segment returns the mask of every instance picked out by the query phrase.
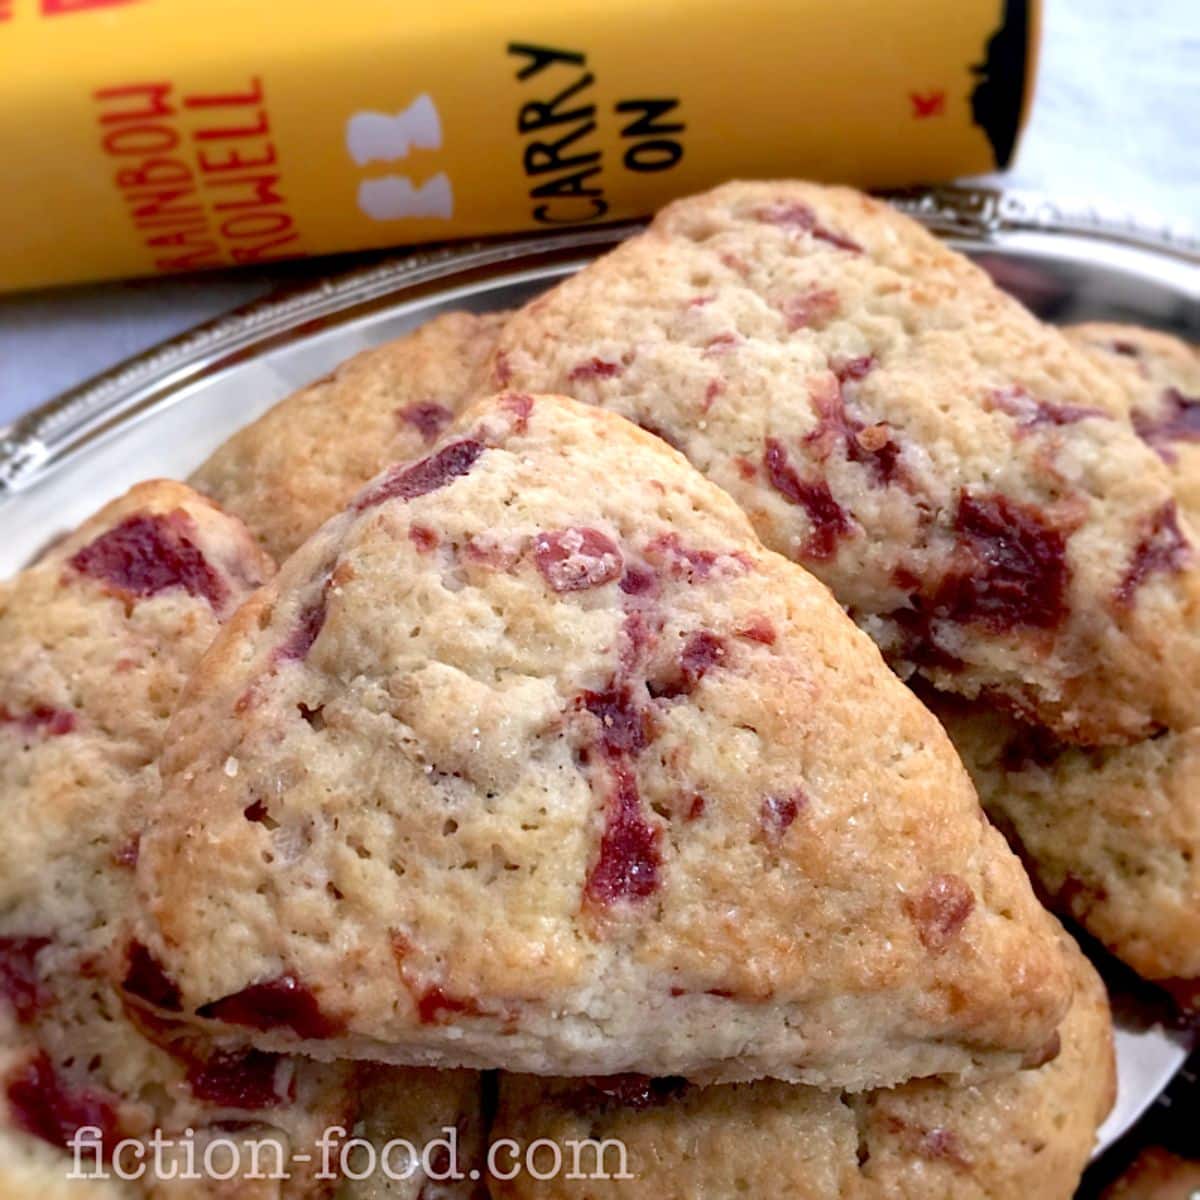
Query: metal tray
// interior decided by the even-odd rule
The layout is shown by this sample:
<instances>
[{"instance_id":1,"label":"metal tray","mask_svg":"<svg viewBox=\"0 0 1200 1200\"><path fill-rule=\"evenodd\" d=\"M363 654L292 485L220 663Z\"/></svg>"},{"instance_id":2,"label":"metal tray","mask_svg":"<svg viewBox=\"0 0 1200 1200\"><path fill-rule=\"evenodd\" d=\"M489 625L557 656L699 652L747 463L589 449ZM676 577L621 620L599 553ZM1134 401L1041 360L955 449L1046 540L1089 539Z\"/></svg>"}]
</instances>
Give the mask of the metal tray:
<instances>
[{"instance_id":1,"label":"metal tray","mask_svg":"<svg viewBox=\"0 0 1200 1200\"><path fill-rule=\"evenodd\" d=\"M460 307L483 311L518 305L614 245L639 227L626 225L417 251L250 306L177 338L87 383L0 431L0 577L16 571L49 542L135 482L151 476L184 477L231 433L283 397L358 351L402 334L440 312ZM1173 331L1200 341L1200 241L1180 231L1150 228L1123 213L1058 205L1037 196L980 189L942 188L893 193L891 200L987 268L997 281L1043 317L1058 324L1093 319L1125 320ZM1100 1132L1099 1149L1110 1146L1152 1103L1187 1057L1187 1040L1164 1027L1117 984L1119 1091L1116 1107Z\"/></svg>"}]
</instances>

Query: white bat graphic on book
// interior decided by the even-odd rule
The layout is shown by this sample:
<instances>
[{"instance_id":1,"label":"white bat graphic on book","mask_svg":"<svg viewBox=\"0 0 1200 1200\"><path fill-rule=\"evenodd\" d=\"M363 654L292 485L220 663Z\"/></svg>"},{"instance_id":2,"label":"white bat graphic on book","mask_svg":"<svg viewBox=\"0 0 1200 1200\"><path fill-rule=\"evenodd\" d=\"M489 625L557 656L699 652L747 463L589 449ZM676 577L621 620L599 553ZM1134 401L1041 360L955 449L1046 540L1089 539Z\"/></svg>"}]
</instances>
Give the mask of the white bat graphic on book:
<instances>
[{"instance_id":1,"label":"white bat graphic on book","mask_svg":"<svg viewBox=\"0 0 1200 1200\"><path fill-rule=\"evenodd\" d=\"M453 195L450 180L444 172L439 172L416 189L408 176L392 175L361 181L358 190L358 208L375 221L387 221L408 218L434 218L449 219L453 214Z\"/></svg>"},{"instance_id":2,"label":"white bat graphic on book","mask_svg":"<svg viewBox=\"0 0 1200 1200\"><path fill-rule=\"evenodd\" d=\"M393 115L371 110L356 112L347 120L345 133L347 150L356 164L362 166L374 161L393 161L407 156L410 148L439 149L442 145L442 129L439 113L431 97L423 92L405 109Z\"/></svg>"}]
</instances>

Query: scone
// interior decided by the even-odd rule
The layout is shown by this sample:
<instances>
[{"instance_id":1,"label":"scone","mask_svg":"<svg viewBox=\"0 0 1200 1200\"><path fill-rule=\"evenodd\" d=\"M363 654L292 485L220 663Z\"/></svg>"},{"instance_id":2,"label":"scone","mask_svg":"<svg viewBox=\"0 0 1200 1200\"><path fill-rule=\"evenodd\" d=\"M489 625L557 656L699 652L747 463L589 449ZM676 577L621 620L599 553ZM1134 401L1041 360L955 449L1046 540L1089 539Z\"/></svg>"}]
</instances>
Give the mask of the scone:
<instances>
[{"instance_id":1,"label":"scone","mask_svg":"<svg viewBox=\"0 0 1200 1200\"><path fill-rule=\"evenodd\" d=\"M1121 385L1129 404L1129 416L1138 435L1157 452L1172 474L1178 502L1194 523L1200 513L1200 348L1168 334L1129 325L1098 323L1087 323L1065 329L1066 336L1087 353Z\"/></svg>"},{"instance_id":2,"label":"scone","mask_svg":"<svg viewBox=\"0 0 1200 1200\"><path fill-rule=\"evenodd\" d=\"M0 585L0 807L5 821L0 855L0 1195L324 1196L319 1163L299 1160L329 1126L355 1124L362 1067L320 1064L211 1043L122 996L109 976L147 978L143 959L118 960L115 939L131 903L141 824L158 793L157 761L171 710L187 676L221 625L273 568L242 525L180 483L143 483L109 506L13 581ZM158 1131L173 1141L191 1127L200 1146L213 1137L275 1144L291 1178L287 1185L154 1180L151 1157L139 1186L86 1179L70 1185L68 1142L80 1127L93 1126L107 1156L123 1137L146 1143ZM442 1117L451 1125L478 1109L478 1081L466 1075L413 1082L428 1095L421 1121ZM84 1150L84 1175L96 1174L98 1151ZM121 1160L127 1172L137 1167L134 1149L126 1148ZM392 1071L397 1087L405 1087L406 1073Z\"/></svg>"},{"instance_id":3,"label":"scone","mask_svg":"<svg viewBox=\"0 0 1200 1200\"><path fill-rule=\"evenodd\" d=\"M190 483L242 519L272 557L281 562L329 517L341 510L360 487L392 462L421 456L469 399L482 393L485 367L506 314L445 313L403 338L358 354L329 375L280 402L259 419L230 437L191 477Z\"/></svg>"},{"instance_id":4,"label":"scone","mask_svg":"<svg viewBox=\"0 0 1200 1200\"><path fill-rule=\"evenodd\" d=\"M1016 860L984 819L971 786L943 733L814 578L758 544L742 511L665 444L614 415L559 398L506 394L471 407L424 459L390 468L305 544L227 626L197 669L168 733L163 793L138 858L139 954L156 965L154 986L128 985L171 1016L241 1032L259 1048L437 1066L504 1067L539 1074L649 1073L729 1080L767 1076L858 1089L936 1073L969 1078L1012 1068L1054 1034L1070 993L1053 930Z\"/></svg>"},{"instance_id":5,"label":"scone","mask_svg":"<svg viewBox=\"0 0 1200 1200\"><path fill-rule=\"evenodd\" d=\"M932 699L977 785L984 807L1018 847L1050 903L1076 920L1138 974L1169 989L1184 1012L1200 1014L1200 710L1186 724L1125 748L1087 749L1064 746L1039 727L1025 725L985 707L968 707ZM1132 422L1170 467L1181 513L1192 522L1200 520L1200 427L1192 414L1200 408L1200 364L1194 349L1170 336L1126 326L1089 325L1068 331L1119 380Z\"/></svg>"},{"instance_id":6,"label":"scone","mask_svg":"<svg viewBox=\"0 0 1200 1200\"><path fill-rule=\"evenodd\" d=\"M532 1164L545 1175L557 1150L566 1166L555 1178L539 1180L528 1170L489 1182L494 1200L745 1200L1070 1200L1091 1153L1097 1129L1112 1105L1116 1087L1111 1022L1103 983L1078 948L1063 935L1075 985L1074 1001L1061 1027L1061 1052L1048 1064L976 1086L956 1087L935 1081L916 1082L881 1091L847 1094L766 1081L699 1089L677 1079L656 1080L634 1076L589 1080L545 1080L503 1075L491 1141L497 1147L509 1138L524 1150L545 1138ZM495 1161L500 1175L514 1173L510 1159L499 1153Z\"/></svg>"},{"instance_id":7,"label":"scone","mask_svg":"<svg viewBox=\"0 0 1200 1200\"><path fill-rule=\"evenodd\" d=\"M1120 388L1087 356L996 288L986 275L910 219L854 191L799 183L734 183L666 207L650 228L523 308L502 329L491 372L496 386L560 392L616 411L667 439L744 507L765 543L817 573L902 674L920 673L942 690L999 701L1076 743L1126 743L1194 713L1200 698L1200 569L1188 524L1178 516L1166 466L1127 426Z\"/></svg>"}]
</instances>

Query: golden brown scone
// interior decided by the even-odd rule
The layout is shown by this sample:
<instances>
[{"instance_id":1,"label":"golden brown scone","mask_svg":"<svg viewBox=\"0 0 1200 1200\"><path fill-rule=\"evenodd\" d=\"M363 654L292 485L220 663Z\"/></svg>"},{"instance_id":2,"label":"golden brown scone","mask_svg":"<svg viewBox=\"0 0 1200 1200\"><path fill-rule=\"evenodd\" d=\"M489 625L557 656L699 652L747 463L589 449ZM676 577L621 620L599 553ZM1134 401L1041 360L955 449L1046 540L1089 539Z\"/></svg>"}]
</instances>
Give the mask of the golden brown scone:
<instances>
[{"instance_id":1,"label":"golden brown scone","mask_svg":"<svg viewBox=\"0 0 1200 1200\"><path fill-rule=\"evenodd\" d=\"M542 1182L524 1171L510 1181L491 1180L493 1200L740 1200L751 1195L756 1200L1069 1200L1093 1149L1096 1130L1112 1106L1116 1086L1111 1023L1104 986L1080 950L1063 934L1075 984L1074 1002L1061 1028L1061 1053L1047 1065L967 1088L929 1080L852 1096L770 1081L699 1089L678 1081L629 1076L589 1081L503 1076L491 1144L508 1137L524 1149L542 1137L558 1146L569 1166L579 1157L579 1176L600 1170L599 1148L575 1150L588 1139L620 1141L626 1146L628 1179L569 1179L566 1172ZM613 1177L621 1167L614 1143L604 1151L603 1170ZM544 1174L553 1153L547 1146L533 1162ZM505 1175L512 1170L511 1156L497 1155L496 1164Z\"/></svg>"},{"instance_id":2,"label":"golden brown scone","mask_svg":"<svg viewBox=\"0 0 1200 1200\"><path fill-rule=\"evenodd\" d=\"M365 482L391 463L421 455L470 398L483 393L484 366L507 314L452 312L440 316L402 338L361 353L339 366L334 372L285 399L227 441L192 475L191 483L242 519L275 560L282 561L326 519L341 509Z\"/></svg>"},{"instance_id":3,"label":"golden brown scone","mask_svg":"<svg viewBox=\"0 0 1200 1200\"><path fill-rule=\"evenodd\" d=\"M1121 389L1092 359L996 288L986 275L915 222L858 192L793 182L734 183L666 207L648 229L516 313L501 332L491 375L495 385L558 392L613 409L670 441L744 507L766 545L805 564L824 581L904 675L919 671L938 688L972 698L985 693L1078 743L1131 742L1200 709L1200 568L1188 522L1179 518L1165 465L1128 428Z\"/></svg>"},{"instance_id":4,"label":"golden brown scone","mask_svg":"<svg viewBox=\"0 0 1200 1200\"><path fill-rule=\"evenodd\" d=\"M1103 1193L1103 1200L1195 1200L1200 1194L1200 1161L1184 1159L1161 1148L1149 1147L1141 1152L1129 1169Z\"/></svg>"},{"instance_id":5,"label":"golden brown scone","mask_svg":"<svg viewBox=\"0 0 1200 1200\"><path fill-rule=\"evenodd\" d=\"M1185 1011L1200 1011L1200 725L1182 733L1168 732L1132 746L1095 749L1067 747L996 712L931 700L976 784L985 809L1020 851L1053 908L1071 917L1144 978L1168 988Z\"/></svg>"},{"instance_id":6,"label":"golden brown scone","mask_svg":"<svg viewBox=\"0 0 1200 1200\"><path fill-rule=\"evenodd\" d=\"M1094 359L1122 387L1128 403L1130 418L1137 433L1153 448L1171 471L1180 508L1194 523L1200 519L1200 347L1164 333L1135 326L1103 323L1087 323L1065 329L1066 336Z\"/></svg>"},{"instance_id":7,"label":"golden brown scone","mask_svg":"<svg viewBox=\"0 0 1200 1200\"><path fill-rule=\"evenodd\" d=\"M315 1055L577 1075L626 1071L731 1079L769 1075L858 1089L936 1073L967 1078L1009 1069L1053 1035L1070 995L1054 932L1017 862L988 824L939 725L889 670L819 582L757 542L741 509L666 445L612 414L557 398L507 394L472 407L424 460L390 468L317 533L239 613L199 666L169 732L163 794L137 863L144 949L160 966L156 992L174 1014L240 1032L264 1049L303 1048Z\"/></svg>"},{"instance_id":8,"label":"golden brown scone","mask_svg":"<svg viewBox=\"0 0 1200 1200\"><path fill-rule=\"evenodd\" d=\"M120 962L115 943L131 903L140 829L159 789L157 762L171 711L187 676L220 627L274 568L241 524L180 483L154 482L138 486L102 511L17 578L0 586L0 873L0 1196L143 1195L158 1197L297 1197L327 1194L314 1165L299 1159L329 1125L354 1123L359 1068L317 1064L207 1042L126 1002L108 978L114 972L145 978L145 962ZM190 1127L204 1139L269 1140L278 1145L292 1180L251 1188L210 1178L172 1185L154 1179L153 1157L137 1187L112 1179L67 1180L73 1159L63 1148L82 1126L93 1126L109 1153L120 1139L178 1138ZM445 1075L441 1103L423 1103L420 1124L397 1130L407 1137L438 1116L454 1122L478 1107L478 1081ZM127 1147L121 1160L126 1170L136 1168L135 1150ZM84 1172L94 1175L95 1155L83 1154ZM415 1197L420 1181L397 1196ZM393 1071L398 1087L410 1073Z\"/></svg>"}]
</instances>

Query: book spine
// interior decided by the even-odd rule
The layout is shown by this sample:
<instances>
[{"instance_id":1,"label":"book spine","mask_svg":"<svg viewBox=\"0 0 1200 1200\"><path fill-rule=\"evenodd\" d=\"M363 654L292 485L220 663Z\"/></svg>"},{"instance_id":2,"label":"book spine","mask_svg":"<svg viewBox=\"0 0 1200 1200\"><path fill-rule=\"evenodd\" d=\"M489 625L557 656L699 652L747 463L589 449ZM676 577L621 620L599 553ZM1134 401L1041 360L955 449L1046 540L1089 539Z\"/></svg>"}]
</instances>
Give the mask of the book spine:
<instances>
[{"instance_id":1,"label":"book spine","mask_svg":"<svg viewBox=\"0 0 1200 1200\"><path fill-rule=\"evenodd\" d=\"M670 199L734 177L800 176L873 188L935 181L1002 168L1012 154L1028 105L1037 32L1037 0L640 0L443 0L435 5L353 0L0 0L0 153L7 171L0 197L0 289L221 267L341 251L613 221L646 214Z\"/></svg>"}]
</instances>

